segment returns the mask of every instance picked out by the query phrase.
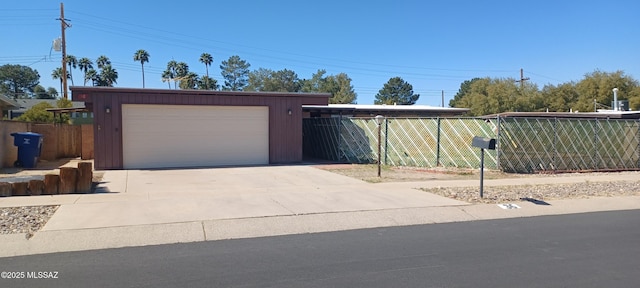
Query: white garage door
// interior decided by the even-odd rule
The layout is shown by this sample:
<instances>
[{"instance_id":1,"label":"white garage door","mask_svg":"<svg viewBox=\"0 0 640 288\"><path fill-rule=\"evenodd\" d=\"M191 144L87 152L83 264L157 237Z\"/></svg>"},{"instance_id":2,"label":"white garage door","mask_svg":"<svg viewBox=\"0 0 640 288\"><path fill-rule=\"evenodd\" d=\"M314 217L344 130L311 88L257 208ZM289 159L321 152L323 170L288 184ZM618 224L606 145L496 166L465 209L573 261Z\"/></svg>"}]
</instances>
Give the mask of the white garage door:
<instances>
[{"instance_id":1,"label":"white garage door","mask_svg":"<svg viewBox=\"0 0 640 288\"><path fill-rule=\"evenodd\" d=\"M211 106L123 104L122 108L123 162L124 169L141 168L189 167L208 166L269 164L269 153L268 106Z\"/></svg>"}]
</instances>

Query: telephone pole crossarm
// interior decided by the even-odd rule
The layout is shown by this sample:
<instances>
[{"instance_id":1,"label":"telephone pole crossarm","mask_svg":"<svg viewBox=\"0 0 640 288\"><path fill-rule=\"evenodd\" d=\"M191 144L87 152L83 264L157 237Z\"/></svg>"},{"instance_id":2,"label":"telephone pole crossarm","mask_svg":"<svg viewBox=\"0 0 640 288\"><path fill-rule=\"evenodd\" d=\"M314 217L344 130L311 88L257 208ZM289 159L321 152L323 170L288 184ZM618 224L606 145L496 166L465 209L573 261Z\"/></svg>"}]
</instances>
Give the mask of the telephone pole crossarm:
<instances>
[{"instance_id":1,"label":"telephone pole crossarm","mask_svg":"<svg viewBox=\"0 0 640 288\"><path fill-rule=\"evenodd\" d=\"M530 78L529 77L525 78L524 76L524 72L522 68L520 70L520 80L516 80L515 82L519 82L520 84L521 93L523 93L524 86L524 82L530 80Z\"/></svg>"}]
</instances>

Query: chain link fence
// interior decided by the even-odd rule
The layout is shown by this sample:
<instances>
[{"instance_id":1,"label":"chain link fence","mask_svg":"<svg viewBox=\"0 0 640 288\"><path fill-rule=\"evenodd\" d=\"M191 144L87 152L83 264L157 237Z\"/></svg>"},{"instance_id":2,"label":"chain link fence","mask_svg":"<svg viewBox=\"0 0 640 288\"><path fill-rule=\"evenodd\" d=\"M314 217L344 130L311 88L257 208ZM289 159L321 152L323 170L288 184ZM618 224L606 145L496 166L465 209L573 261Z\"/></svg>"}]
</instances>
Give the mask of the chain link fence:
<instances>
[{"instance_id":1,"label":"chain link fence","mask_svg":"<svg viewBox=\"0 0 640 288\"><path fill-rule=\"evenodd\" d=\"M386 118L380 127L373 118L312 118L303 120L304 146L305 155L313 157L348 163L377 163L378 155L378 128L380 129L381 161L384 165L401 166L478 168L480 161L480 154L478 149L470 146L471 140L474 136L480 136L496 138L495 128L489 123L481 119L467 118ZM496 169L496 151L488 151L485 155L485 166L490 169Z\"/></svg>"},{"instance_id":2,"label":"chain link fence","mask_svg":"<svg viewBox=\"0 0 640 288\"><path fill-rule=\"evenodd\" d=\"M380 159L383 164L394 166L480 168L480 149L471 146L471 141L474 136L497 138L497 149L485 151L485 167L512 173L532 173L545 171L640 170L640 120L569 119L547 118L495 118L489 119L467 118L386 118L380 127L373 118L337 118L312 118L303 120L304 152L306 156L348 163L377 163L379 142L381 152ZM380 140L378 143L378 129L380 129Z\"/></svg>"},{"instance_id":3,"label":"chain link fence","mask_svg":"<svg viewBox=\"0 0 640 288\"><path fill-rule=\"evenodd\" d=\"M640 168L640 122L636 120L574 119L564 119L500 118L499 149L499 163L502 170L506 172L521 173L529 173L547 171L581 171L604 170L632 170Z\"/></svg>"}]
</instances>

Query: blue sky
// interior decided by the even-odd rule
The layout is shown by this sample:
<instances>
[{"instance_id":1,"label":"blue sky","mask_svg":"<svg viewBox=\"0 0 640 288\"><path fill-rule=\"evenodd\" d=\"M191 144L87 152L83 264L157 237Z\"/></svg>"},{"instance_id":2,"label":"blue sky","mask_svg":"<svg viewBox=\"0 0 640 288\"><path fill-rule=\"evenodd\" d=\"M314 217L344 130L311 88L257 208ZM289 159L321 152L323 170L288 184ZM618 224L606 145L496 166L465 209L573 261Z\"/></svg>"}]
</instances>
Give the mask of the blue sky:
<instances>
[{"instance_id":1,"label":"blue sky","mask_svg":"<svg viewBox=\"0 0 640 288\"><path fill-rule=\"evenodd\" d=\"M330 75L344 72L350 76L360 104L372 104L376 93L390 78L398 76L413 85L414 92L420 94L419 104L439 106L444 89L446 106L462 82L477 77L504 77L519 78L520 69L541 88L546 84L558 84L582 79L584 75L597 69L608 72L619 70L640 80L640 2L629 0L589 1L463 1L459 0L443 1L351 1L347 0L303 1L280 0L266 1L132 1L111 0L106 1L66 0L65 16L73 26L67 30L67 52L77 57L87 57L93 60L102 55L109 57L119 74L116 87L142 87L140 64L133 61L134 51L145 48L150 54L150 62L145 64L147 88L167 88L160 75L169 60L186 62L194 73L205 75L205 66L197 60L203 51L212 54L215 60L208 73L222 84L219 63L236 54L251 64L250 69L266 68L274 70L288 69L296 72L301 79L308 78L319 69L325 69ZM59 82L51 78L51 71L60 65L61 54L51 50L52 40L60 36L59 1L22 0L4 2L0 9L0 65L15 64L27 65L39 71L41 85L59 88ZM74 70L75 85L82 85L80 70Z\"/></svg>"}]
</instances>

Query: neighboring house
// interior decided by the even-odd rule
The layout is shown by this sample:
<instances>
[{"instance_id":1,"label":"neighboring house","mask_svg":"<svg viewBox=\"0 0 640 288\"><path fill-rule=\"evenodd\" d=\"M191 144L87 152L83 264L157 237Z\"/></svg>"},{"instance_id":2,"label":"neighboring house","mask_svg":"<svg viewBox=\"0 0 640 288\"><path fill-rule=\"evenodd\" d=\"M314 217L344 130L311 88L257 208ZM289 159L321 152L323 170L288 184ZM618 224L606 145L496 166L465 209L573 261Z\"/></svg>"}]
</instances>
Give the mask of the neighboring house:
<instances>
[{"instance_id":1,"label":"neighboring house","mask_svg":"<svg viewBox=\"0 0 640 288\"><path fill-rule=\"evenodd\" d=\"M58 99L16 99L11 101L15 102L19 107L8 111L7 116L8 119L14 119L20 116L37 104L44 102L49 104L55 108L57 104ZM84 102L72 101L72 107L67 109L68 108L55 109L58 110L72 110L68 112L70 116L72 123L77 125L82 124L91 124L93 121L93 113L85 110Z\"/></svg>"},{"instance_id":2,"label":"neighboring house","mask_svg":"<svg viewBox=\"0 0 640 288\"><path fill-rule=\"evenodd\" d=\"M10 118L9 116L11 111L15 109L19 109L21 105L14 100L10 98L3 95L0 95L0 110L2 113L2 119L6 118Z\"/></svg>"}]
</instances>

